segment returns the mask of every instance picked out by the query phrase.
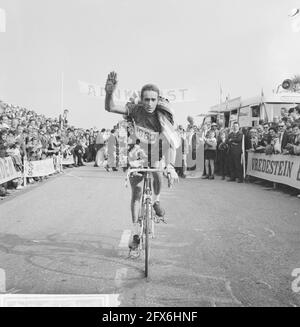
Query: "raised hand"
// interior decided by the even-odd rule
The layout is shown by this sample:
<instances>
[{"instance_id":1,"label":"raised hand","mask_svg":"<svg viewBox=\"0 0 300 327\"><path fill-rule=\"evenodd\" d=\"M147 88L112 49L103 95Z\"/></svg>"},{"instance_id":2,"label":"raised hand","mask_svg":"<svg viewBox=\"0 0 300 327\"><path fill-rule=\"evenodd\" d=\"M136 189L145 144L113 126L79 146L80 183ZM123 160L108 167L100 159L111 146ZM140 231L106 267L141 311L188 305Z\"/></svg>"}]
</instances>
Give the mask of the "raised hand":
<instances>
[{"instance_id":1,"label":"raised hand","mask_svg":"<svg viewBox=\"0 0 300 327\"><path fill-rule=\"evenodd\" d=\"M111 94L116 90L117 84L117 73L115 72L110 72L108 75L105 87L105 90L107 94Z\"/></svg>"}]
</instances>

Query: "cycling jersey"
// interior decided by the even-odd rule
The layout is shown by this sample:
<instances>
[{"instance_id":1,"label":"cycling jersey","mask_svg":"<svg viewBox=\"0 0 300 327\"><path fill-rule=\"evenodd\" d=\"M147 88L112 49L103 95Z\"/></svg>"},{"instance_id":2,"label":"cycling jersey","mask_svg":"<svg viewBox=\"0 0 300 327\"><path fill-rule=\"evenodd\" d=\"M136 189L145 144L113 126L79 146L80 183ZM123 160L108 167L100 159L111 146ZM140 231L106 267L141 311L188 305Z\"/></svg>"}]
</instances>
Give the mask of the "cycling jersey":
<instances>
[{"instance_id":1,"label":"cycling jersey","mask_svg":"<svg viewBox=\"0 0 300 327\"><path fill-rule=\"evenodd\" d=\"M129 129L130 133L130 137L133 139L133 143L136 143L136 140L139 139L141 148L145 153L152 167L156 161L160 161L162 157L166 152L169 148L169 144L165 136L163 135L161 125L159 119L157 109L152 113L147 112L141 104L135 104L129 103L126 105L128 112L127 117L133 122L133 126L131 130ZM147 165L147 159L145 161L146 165Z\"/></svg>"}]
</instances>

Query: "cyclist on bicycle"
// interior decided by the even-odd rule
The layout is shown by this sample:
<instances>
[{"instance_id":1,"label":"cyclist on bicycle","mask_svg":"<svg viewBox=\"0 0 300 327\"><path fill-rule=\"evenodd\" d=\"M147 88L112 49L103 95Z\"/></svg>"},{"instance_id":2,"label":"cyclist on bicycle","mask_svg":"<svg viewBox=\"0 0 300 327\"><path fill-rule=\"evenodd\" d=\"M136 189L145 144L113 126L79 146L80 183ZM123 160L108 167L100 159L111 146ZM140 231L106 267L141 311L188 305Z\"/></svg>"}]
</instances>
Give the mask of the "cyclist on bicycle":
<instances>
[{"instance_id":1,"label":"cyclist on bicycle","mask_svg":"<svg viewBox=\"0 0 300 327\"><path fill-rule=\"evenodd\" d=\"M180 140L173 127L173 113L168 107L168 101L159 96L159 90L154 84L148 84L143 87L141 91L141 101L137 104L132 102L128 103L124 106L116 105L113 100L113 94L117 86L117 73L111 72L108 76L105 87L106 94L105 101L105 110L109 112L121 114L127 116L133 121L135 138L139 140L139 145L148 158L146 165L150 168L165 168L161 166L163 159L166 165L167 172L170 173L171 183L178 182L178 176L174 168L176 156L176 149L180 144ZM131 205L131 210L133 226L133 238L129 246L132 249L136 249L140 242L138 233L139 229L138 217L140 206L139 206L142 193L143 181L143 175L136 175L130 177L130 182L132 190ZM160 196L162 184L162 173L154 172L153 175L153 208L157 217L163 217L165 212L160 203Z\"/></svg>"}]
</instances>

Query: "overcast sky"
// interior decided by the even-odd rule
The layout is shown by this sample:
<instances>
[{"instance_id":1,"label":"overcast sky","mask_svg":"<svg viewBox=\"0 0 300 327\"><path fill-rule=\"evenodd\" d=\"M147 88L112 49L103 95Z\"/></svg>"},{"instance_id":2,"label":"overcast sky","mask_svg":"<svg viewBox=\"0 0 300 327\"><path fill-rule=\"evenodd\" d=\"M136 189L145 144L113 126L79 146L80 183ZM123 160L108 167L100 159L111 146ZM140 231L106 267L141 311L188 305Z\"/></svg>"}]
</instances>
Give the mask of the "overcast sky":
<instances>
[{"instance_id":1,"label":"overcast sky","mask_svg":"<svg viewBox=\"0 0 300 327\"><path fill-rule=\"evenodd\" d=\"M50 117L58 116L61 111L61 72L64 72L64 107L70 110L70 122L76 126L87 128L95 126L110 128L121 117L105 112L103 100L79 94L78 79L103 86L108 72L114 70L118 71L120 88L139 89L148 82L156 83L160 88L191 88L197 97L197 102L174 104L177 121L186 124L186 116L206 112L219 101L219 86L221 82L224 97L229 93L231 98L240 96L249 97L260 94L262 87L266 93L275 88L284 79L300 73L300 34L291 31L288 15L292 8L300 8L300 0L212 0L208 1L190 0L50 0L0 0L0 8L6 9L7 27L6 33L0 33L0 98L7 102L33 109Z\"/></svg>"}]
</instances>

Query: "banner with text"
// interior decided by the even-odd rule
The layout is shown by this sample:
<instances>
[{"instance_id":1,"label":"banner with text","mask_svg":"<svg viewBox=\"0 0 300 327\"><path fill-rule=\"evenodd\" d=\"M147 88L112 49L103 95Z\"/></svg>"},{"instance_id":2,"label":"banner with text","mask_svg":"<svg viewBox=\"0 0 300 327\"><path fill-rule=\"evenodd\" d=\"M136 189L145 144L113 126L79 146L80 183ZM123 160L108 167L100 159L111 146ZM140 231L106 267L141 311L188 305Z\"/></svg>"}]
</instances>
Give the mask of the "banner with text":
<instances>
[{"instance_id":1,"label":"banner with text","mask_svg":"<svg viewBox=\"0 0 300 327\"><path fill-rule=\"evenodd\" d=\"M249 175L267 180L274 182L288 185L298 189L300 189L300 156L280 155L271 155L271 156L263 154L248 152L248 158L247 175Z\"/></svg>"},{"instance_id":2,"label":"banner with text","mask_svg":"<svg viewBox=\"0 0 300 327\"><path fill-rule=\"evenodd\" d=\"M61 162L62 165L70 165L75 164L73 155L69 155L65 157L62 157Z\"/></svg>"},{"instance_id":3,"label":"banner with text","mask_svg":"<svg viewBox=\"0 0 300 327\"><path fill-rule=\"evenodd\" d=\"M196 97L193 94L192 90L185 88L177 88L172 89L165 89L161 90L161 96L165 97L171 102L175 103L180 102L191 102L196 101ZM100 98L105 99L105 90L104 86L97 85L78 80L78 82L80 93L88 96ZM117 89L114 93L114 100L117 102L128 102L130 98L136 98L140 96L140 91L131 89Z\"/></svg>"},{"instance_id":4,"label":"banner with text","mask_svg":"<svg viewBox=\"0 0 300 327\"><path fill-rule=\"evenodd\" d=\"M13 161L11 157L6 157L4 158L0 158L0 184L2 184L14 179L17 178L21 177L22 175L21 173L17 171L14 165Z\"/></svg>"},{"instance_id":5,"label":"banner with text","mask_svg":"<svg viewBox=\"0 0 300 327\"><path fill-rule=\"evenodd\" d=\"M46 176L52 174L56 172L53 159L44 159L46 160L32 161L24 161L24 173L26 177L39 177Z\"/></svg>"}]
</instances>

